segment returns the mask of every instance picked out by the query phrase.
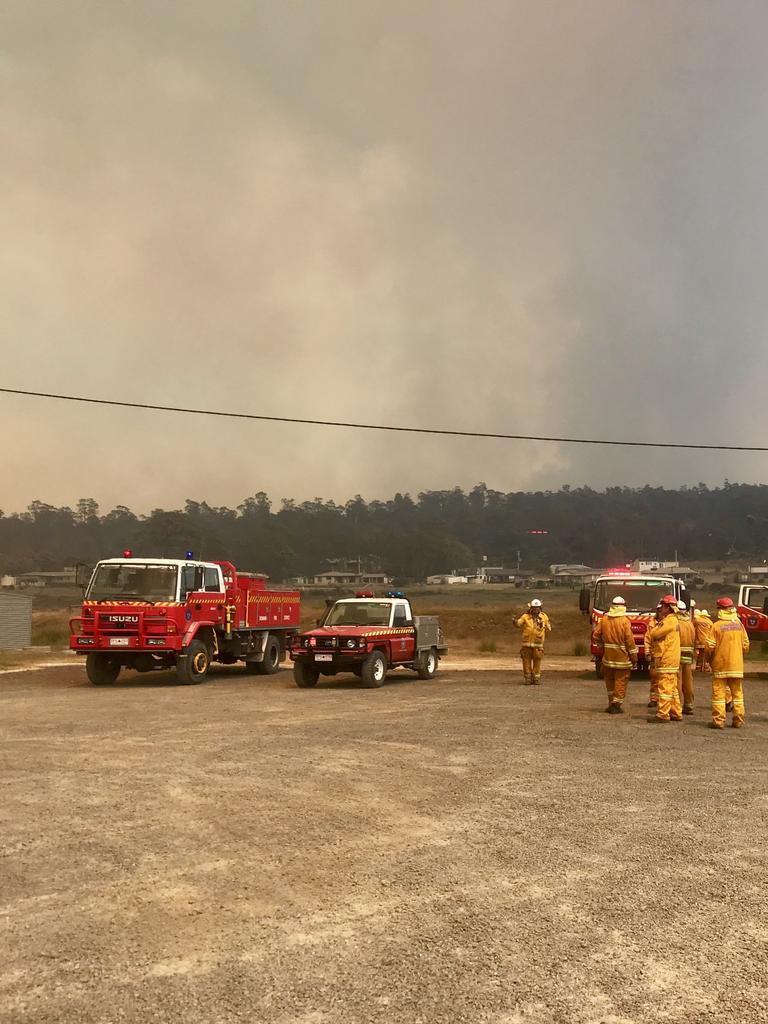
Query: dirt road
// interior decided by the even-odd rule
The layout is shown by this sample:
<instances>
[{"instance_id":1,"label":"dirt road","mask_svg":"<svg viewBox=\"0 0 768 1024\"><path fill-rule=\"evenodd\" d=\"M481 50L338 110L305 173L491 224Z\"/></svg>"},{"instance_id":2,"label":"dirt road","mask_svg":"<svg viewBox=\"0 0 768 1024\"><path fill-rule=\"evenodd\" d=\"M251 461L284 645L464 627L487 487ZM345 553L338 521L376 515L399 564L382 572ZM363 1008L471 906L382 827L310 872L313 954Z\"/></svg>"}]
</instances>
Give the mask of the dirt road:
<instances>
[{"instance_id":1,"label":"dirt road","mask_svg":"<svg viewBox=\"0 0 768 1024\"><path fill-rule=\"evenodd\" d=\"M635 683L627 716L607 717L600 684L587 675L550 675L541 689L517 686L508 673L447 671L431 683L397 677L381 690L362 690L354 679L298 691L287 672L263 681L224 670L200 688L177 687L170 676L142 677L112 688L91 688L80 665L0 677L1 777L0 834L0 1019L4 1022L253 1022L317 1024L372 1022L672 1022L764 1021L768 1016L767 838L768 683L748 683L748 729L710 732L703 692L695 717L678 726L647 725L644 682Z\"/></svg>"}]
</instances>

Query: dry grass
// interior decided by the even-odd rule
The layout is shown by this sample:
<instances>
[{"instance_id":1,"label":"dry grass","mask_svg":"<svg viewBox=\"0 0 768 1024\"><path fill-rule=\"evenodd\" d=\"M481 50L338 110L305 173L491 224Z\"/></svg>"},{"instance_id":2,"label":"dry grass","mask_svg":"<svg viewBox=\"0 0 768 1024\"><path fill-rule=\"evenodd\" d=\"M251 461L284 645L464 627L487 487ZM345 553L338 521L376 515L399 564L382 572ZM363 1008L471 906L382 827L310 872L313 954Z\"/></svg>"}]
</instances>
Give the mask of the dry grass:
<instances>
[{"instance_id":1,"label":"dry grass","mask_svg":"<svg viewBox=\"0 0 768 1024\"><path fill-rule=\"evenodd\" d=\"M69 621L73 614L68 609L58 611L49 611L33 612L32 631L32 642L34 646L48 646L54 649L67 648L69 640Z\"/></svg>"},{"instance_id":2,"label":"dry grass","mask_svg":"<svg viewBox=\"0 0 768 1024\"><path fill-rule=\"evenodd\" d=\"M439 615L446 640L454 653L490 653L511 654L519 649L520 631L514 627L514 621L523 612L535 593L504 587L451 587L438 589L417 588L409 594L415 614ZM541 595L545 609L552 620L553 630L547 642L547 649L550 654L573 655L579 643L588 651L589 622L578 610L578 592L546 592ZM33 645L60 648L68 646L69 619L78 613L76 607L56 610L38 611L33 612ZM310 592L303 597L301 623L303 629L312 628L325 609L324 597Z\"/></svg>"}]
</instances>

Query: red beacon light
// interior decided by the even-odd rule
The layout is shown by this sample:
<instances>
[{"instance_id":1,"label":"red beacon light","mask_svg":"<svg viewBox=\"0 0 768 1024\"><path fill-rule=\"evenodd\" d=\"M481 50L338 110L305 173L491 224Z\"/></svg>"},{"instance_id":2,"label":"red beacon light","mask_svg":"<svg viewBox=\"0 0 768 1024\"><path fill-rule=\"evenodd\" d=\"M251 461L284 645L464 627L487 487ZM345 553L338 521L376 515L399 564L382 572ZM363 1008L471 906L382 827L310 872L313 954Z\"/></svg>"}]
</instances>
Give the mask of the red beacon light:
<instances>
[{"instance_id":1,"label":"red beacon light","mask_svg":"<svg viewBox=\"0 0 768 1024\"><path fill-rule=\"evenodd\" d=\"M358 598L374 598L375 594L373 590L363 590L356 592L355 597Z\"/></svg>"},{"instance_id":2,"label":"red beacon light","mask_svg":"<svg viewBox=\"0 0 768 1024\"><path fill-rule=\"evenodd\" d=\"M125 549L122 554L123 558L129 559L133 557L133 552L129 549Z\"/></svg>"}]
</instances>

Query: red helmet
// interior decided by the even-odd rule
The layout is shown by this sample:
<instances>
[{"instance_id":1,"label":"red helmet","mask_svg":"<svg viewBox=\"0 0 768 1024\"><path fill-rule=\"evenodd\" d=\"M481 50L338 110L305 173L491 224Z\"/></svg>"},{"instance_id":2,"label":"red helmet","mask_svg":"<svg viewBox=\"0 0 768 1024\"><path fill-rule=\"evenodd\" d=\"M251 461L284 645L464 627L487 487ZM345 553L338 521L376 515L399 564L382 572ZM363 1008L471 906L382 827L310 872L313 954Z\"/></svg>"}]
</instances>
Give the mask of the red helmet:
<instances>
[{"instance_id":1,"label":"red helmet","mask_svg":"<svg viewBox=\"0 0 768 1024\"><path fill-rule=\"evenodd\" d=\"M722 597L717 600L717 607L726 609L735 607L731 598L727 597Z\"/></svg>"},{"instance_id":2,"label":"red helmet","mask_svg":"<svg viewBox=\"0 0 768 1024\"><path fill-rule=\"evenodd\" d=\"M678 599L673 595L666 595L660 600L660 605L672 605L676 610L678 603Z\"/></svg>"}]
</instances>

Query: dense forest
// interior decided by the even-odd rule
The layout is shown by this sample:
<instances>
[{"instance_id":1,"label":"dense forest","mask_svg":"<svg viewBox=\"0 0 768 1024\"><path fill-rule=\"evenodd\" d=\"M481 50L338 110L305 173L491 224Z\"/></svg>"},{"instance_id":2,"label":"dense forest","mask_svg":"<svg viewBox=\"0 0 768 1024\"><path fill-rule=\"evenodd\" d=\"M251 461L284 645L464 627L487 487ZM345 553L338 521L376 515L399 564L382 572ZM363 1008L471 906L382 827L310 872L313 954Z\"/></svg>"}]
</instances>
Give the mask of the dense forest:
<instances>
[{"instance_id":1,"label":"dense forest","mask_svg":"<svg viewBox=\"0 0 768 1024\"><path fill-rule=\"evenodd\" d=\"M500 493L480 484L469 490L426 491L415 497L399 493L389 500L367 502L359 495L343 504L317 499L300 503L285 498L277 509L263 491L232 509L187 499L182 509L138 515L121 505L102 515L94 499L81 499L74 509L34 501L24 513L0 513L0 571L9 573L59 568L119 554L127 547L146 555L182 557L189 548L202 558L231 560L240 567L266 572L275 580L320 571L330 558L361 558L366 569L380 568L405 581L456 568L476 566L485 554L490 561L516 565L519 551L522 568L540 570L552 562L577 562L599 567L644 556L669 557L676 551L682 561L761 558L768 556L768 486L726 484L713 490L703 485L678 489L613 487L601 493L586 487L534 493Z\"/></svg>"}]
</instances>

